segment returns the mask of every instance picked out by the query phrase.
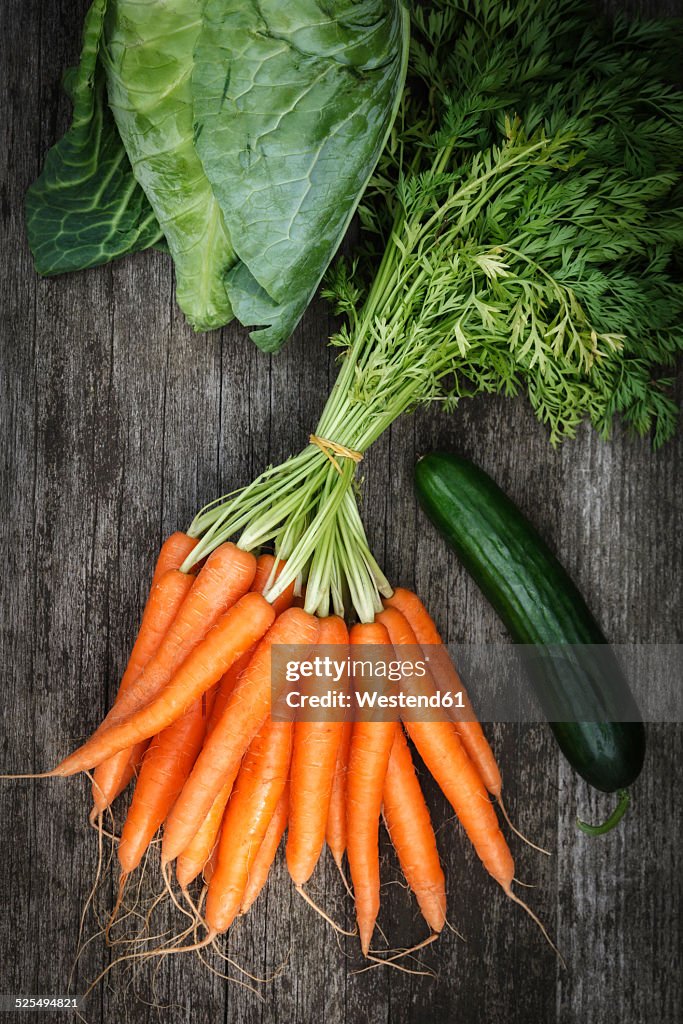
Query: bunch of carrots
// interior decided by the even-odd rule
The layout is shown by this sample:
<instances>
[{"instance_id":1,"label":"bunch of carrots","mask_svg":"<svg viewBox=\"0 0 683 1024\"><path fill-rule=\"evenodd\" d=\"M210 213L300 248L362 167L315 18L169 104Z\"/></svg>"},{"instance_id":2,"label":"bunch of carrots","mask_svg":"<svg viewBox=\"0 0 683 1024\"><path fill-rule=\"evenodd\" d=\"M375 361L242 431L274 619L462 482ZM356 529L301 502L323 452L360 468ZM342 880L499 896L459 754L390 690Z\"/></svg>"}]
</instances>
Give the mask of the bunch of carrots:
<instances>
[{"instance_id":1,"label":"bunch of carrots","mask_svg":"<svg viewBox=\"0 0 683 1024\"><path fill-rule=\"evenodd\" d=\"M194 572L181 569L198 541L184 533L174 533L161 548L140 628L113 707L92 737L48 774L62 776L93 770L91 822L96 823L134 777L135 788L117 847L121 871L120 894L162 827L161 864L167 883L173 861L176 880L207 936L188 950L209 944L250 908L264 885L285 829L287 866L293 882L302 895L326 843L341 871L345 852L352 881L362 954L372 956L371 941L380 905L378 828L382 815L407 882L430 929L430 939L436 938L446 923L446 887L429 812L414 767L406 733L451 804L486 869L513 901L514 860L500 829L492 796L503 811L500 774L488 742L467 701L466 720L416 721L283 721L271 720L273 644L340 645L346 655L356 645L380 645L391 659L395 647L441 644L441 636L417 595L397 588L371 620L348 627L339 615L319 616L306 611L293 583L273 601L268 598L285 564L269 553L257 556L229 541L219 545ZM200 876L206 888L196 904L187 887Z\"/></svg>"}]
</instances>

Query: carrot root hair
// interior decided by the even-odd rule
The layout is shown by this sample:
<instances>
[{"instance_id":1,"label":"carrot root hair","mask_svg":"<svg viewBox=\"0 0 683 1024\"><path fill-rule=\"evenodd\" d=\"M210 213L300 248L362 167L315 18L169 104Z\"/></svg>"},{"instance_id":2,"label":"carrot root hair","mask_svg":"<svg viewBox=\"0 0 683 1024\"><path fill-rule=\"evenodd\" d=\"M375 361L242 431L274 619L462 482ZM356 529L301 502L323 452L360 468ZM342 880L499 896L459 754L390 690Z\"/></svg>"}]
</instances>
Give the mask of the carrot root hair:
<instances>
[{"instance_id":1,"label":"carrot root hair","mask_svg":"<svg viewBox=\"0 0 683 1024\"><path fill-rule=\"evenodd\" d=\"M113 832L108 831L103 825L101 820L102 816L102 812L96 815L94 821L90 815L89 818L89 823L96 833L106 838L114 845L120 841L120 837Z\"/></svg>"},{"instance_id":2,"label":"carrot root hair","mask_svg":"<svg viewBox=\"0 0 683 1024\"><path fill-rule=\"evenodd\" d=\"M104 935L106 946L111 946L110 937L110 931L116 921L118 914L123 902L124 893L129 875L123 870L120 875L117 897L115 903L104 930Z\"/></svg>"},{"instance_id":3,"label":"carrot root hair","mask_svg":"<svg viewBox=\"0 0 683 1024\"><path fill-rule=\"evenodd\" d=\"M101 815L99 820L100 826L98 830L97 861L93 884L85 902L80 916L76 950L69 978L68 987L70 988L73 977L81 955L90 940L83 939L86 918L91 905L94 909L94 902L102 873L104 860L103 837L103 831L101 827ZM97 915L93 909L95 920L97 920ZM111 863L111 853L107 866Z\"/></svg>"},{"instance_id":4,"label":"carrot root hair","mask_svg":"<svg viewBox=\"0 0 683 1024\"><path fill-rule=\"evenodd\" d=\"M336 855L332 853L333 858L346 891L349 896L353 899L354 897L353 891L350 884L347 876L343 868L342 856L338 859Z\"/></svg>"},{"instance_id":5,"label":"carrot root hair","mask_svg":"<svg viewBox=\"0 0 683 1024\"><path fill-rule=\"evenodd\" d=\"M165 892L161 891L152 901L144 918L142 918L142 928L137 939L132 941L152 941L158 938L163 938L165 933L156 936L148 935L154 911L164 898ZM133 910L132 913L137 914L137 911Z\"/></svg>"},{"instance_id":6,"label":"carrot root hair","mask_svg":"<svg viewBox=\"0 0 683 1024\"><path fill-rule=\"evenodd\" d=\"M239 985L254 994L260 1001L265 1003L265 999L261 992L253 985L242 979L226 973L213 966L203 955L203 950L197 950L197 957L212 974L221 980L230 982ZM240 966L219 951L214 941L213 945L214 951L232 966L239 972L249 976L248 972L244 971Z\"/></svg>"},{"instance_id":7,"label":"carrot root hair","mask_svg":"<svg viewBox=\"0 0 683 1024\"><path fill-rule=\"evenodd\" d=\"M286 968L287 961L283 961L275 970L273 973L265 977L258 976L251 973L240 965L225 953L221 949L216 938L212 944L215 952L220 958L246 977L257 984L270 984L283 974Z\"/></svg>"},{"instance_id":8,"label":"carrot root hair","mask_svg":"<svg viewBox=\"0 0 683 1024\"><path fill-rule=\"evenodd\" d=\"M522 907L523 909L537 926L545 939L558 958L563 968L566 969L567 965L557 945L554 943L540 919L528 905L522 900L510 888L504 890L509 898L515 903Z\"/></svg>"},{"instance_id":9,"label":"carrot root hair","mask_svg":"<svg viewBox=\"0 0 683 1024\"><path fill-rule=\"evenodd\" d=\"M349 937L354 937L357 933L357 929L350 931L344 929L333 920L310 896L304 889L302 885L295 885L296 892L324 919L334 930L337 934Z\"/></svg>"},{"instance_id":10,"label":"carrot root hair","mask_svg":"<svg viewBox=\"0 0 683 1024\"><path fill-rule=\"evenodd\" d=\"M446 917L444 924L452 934L456 935L459 939L465 943L467 943L467 939Z\"/></svg>"},{"instance_id":11,"label":"carrot root hair","mask_svg":"<svg viewBox=\"0 0 683 1024\"><path fill-rule=\"evenodd\" d=\"M0 775L0 780L16 780L31 779L54 778L61 777L56 768L45 772L37 773L26 773L4 774Z\"/></svg>"},{"instance_id":12,"label":"carrot root hair","mask_svg":"<svg viewBox=\"0 0 683 1024\"><path fill-rule=\"evenodd\" d=\"M499 794L496 799L504 819L511 831L521 839L525 843L533 849L546 856L550 857L552 852L536 844L527 837L515 826L511 820L501 795Z\"/></svg>"},{"instance_id":13,"label":"carrot root hair","mask_svg":"<svg viewBox=\"0 0 683 1024\"><path fill-rule=\"evenodd\" d=\"M188 896L186 897L191 908L191 912L181 905L173 890L170 874L170 870L169 865L162 862L161 867L162 876L165 888L173 904L182 915L190 919L191 923L190 927L193 928L198 924L203 925L210 934L210 930Z\"/></svg>"},{"instance_id":14,"label":"carrot root hair","mask_svg":"<svg viewBox=\"0 0 683 1024\"><path fill-rule=\"evenodd\" d=\"M166 946L152 950L146 950L125 954L117 958L104 968L89 986L84 995L87 996L113 968L124 962L144 962L174 954L195 952L205 948L212 943L216 936L216 932L210 932L203 940L186 945L178 945ZM181 940L192 930L191 926L171 941Z\"/></svg>"},{"instance_id":15,"label":"carrot root hair","mask_svg":"<svg viewBox=\"0 0 683 1024\"><path fill-rule=\"evenodd\" d=\"M357 974L364 973L382 966L390 967L409 974L437 978L436 974L433 970L410 968L398 962L405 957L413 957L415 953L435 942L439 937L440 933L432 932L427 938L413 946L399 951L388 957L377 955L382 951L369 951L366 958L372 962L352 973Z\"/></svg>"}]
</instances>

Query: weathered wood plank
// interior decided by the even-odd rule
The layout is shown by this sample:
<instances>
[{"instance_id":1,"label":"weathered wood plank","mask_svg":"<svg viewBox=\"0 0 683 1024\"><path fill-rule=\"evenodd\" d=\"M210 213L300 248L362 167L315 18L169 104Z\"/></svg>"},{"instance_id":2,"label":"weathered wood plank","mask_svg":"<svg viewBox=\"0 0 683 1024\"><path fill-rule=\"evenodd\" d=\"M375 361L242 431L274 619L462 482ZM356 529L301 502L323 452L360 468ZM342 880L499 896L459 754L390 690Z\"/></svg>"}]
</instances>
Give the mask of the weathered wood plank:
<instances>
[{"instance_id":1,"label":"weathered wood plank","mask_svg":"<svg viewBox=\"0 0 683 1024\"><path fill-rule=\"evenodd\" d=\"M322 343L332 324L325 304L316 302L285 353L272 360L259 353L234 326L207 336L193 336L175 310L169 259L149 253L85 274L44 282L34 277L23 235L21 197L69 114L58 85L62 69L76 57L85 0L7 0L0 9L3 260L0 299L3 316L0 410L3 445L0 537L9 583L2 592L3 765L13 768L49 765L96 724L111 698L139 617L155 551L164 534L187 523L198 506L299 448L312 428L334 377L333 359ZM282 855L256 908L231 934L227 948L238 964L263 977L283 968L259 997L206 971L195 958L175 958L142 972L132 988L130 974L117 970L92 998L87 1020L274 1022L445 1022L611 1021L677 1020L682 995L675 962L680 948L682 798L675 777L683 749L681 727L651 727L647 770L633 791L636 805L626 827L597 842L578 835L575 813L598 818L610 804L590 792L561 762L545 728L500 725L489 729L502 765L509 807L521 828L554 851L550 861L515 843L519 876L538 883L530 898L559 942L570 966L563 972L531 924L488 880L432 783L425 782L449 881L451 921L468 942L449 932L420 959L439 973L436 980L386 970L355 974L359 961L352 941L341 952L331 931L290 889ZM681 436L656 456L619 433L605 446L588 431L555 453L524 403L477 399L449 418L432 409L397 424L366 459L363 510L371 540L392 581L418 586L450 641L501 641L501 624L416 509L410 478L416 456L440 444L475 458L509 491L563 556L613 640L647 642L680 640L683 551L676 538L683 500ZM96 842L87 825L87 784L20 782L0 787L2 874L0 878L0 993L65 991L76 947L80 912L96 868ZM384 838L382 852L386 894L380 922L392 941L408 944L425 936L414 903L398 884L397 864ZM310 887L316 899L346 928L352 920L337 871L326 857ZM114 957L99 938L86 947L75 977L81 989ZM108 867L98 905L111 908L116 881ZM679 0L662 0L657 10L680 12Z\"/></svg>"}]
</instances>

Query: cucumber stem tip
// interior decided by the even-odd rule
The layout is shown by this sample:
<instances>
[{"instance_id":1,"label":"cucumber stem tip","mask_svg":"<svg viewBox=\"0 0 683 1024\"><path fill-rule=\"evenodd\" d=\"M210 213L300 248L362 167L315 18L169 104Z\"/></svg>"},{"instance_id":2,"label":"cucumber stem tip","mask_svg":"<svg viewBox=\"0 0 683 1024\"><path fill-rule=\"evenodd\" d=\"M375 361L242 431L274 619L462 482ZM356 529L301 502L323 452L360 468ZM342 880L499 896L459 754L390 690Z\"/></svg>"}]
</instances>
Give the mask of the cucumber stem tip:
<instances>
[{"instance_id":1,"label":"cucumber stem tip","mask_svg":"<svg viewBox=\"0 0 683 1024\"><path fill-rule=\"evenodd\" d=\"M618 803L616 807L610 815L603 823L595 825L588 823L577 817L576 822L578 828L588 835L593 836L603 835L607 833L617 826L623 817L630 803L630 795L627 789L620 789L618 792Z\"/></svg>"}]
</instances>

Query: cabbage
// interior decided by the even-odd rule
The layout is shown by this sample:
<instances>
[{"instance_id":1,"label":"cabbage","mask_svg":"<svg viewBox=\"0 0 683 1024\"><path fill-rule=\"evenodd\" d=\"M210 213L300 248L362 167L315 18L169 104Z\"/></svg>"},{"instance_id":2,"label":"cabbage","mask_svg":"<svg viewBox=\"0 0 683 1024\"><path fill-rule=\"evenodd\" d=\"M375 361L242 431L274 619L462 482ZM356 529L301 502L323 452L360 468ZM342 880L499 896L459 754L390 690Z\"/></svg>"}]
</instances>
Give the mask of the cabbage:
<instances>
[{"instance_id":1,"label":"cabbage","mask_svg":"<svg viewBox=\"0 0 683 1024\"><path fill-rule=\"evenodd\" d=\"M342 0L332 5L323 0L180 0L95 0L86 17L80 66L68 77L75 111L71 128L48 154L43 171L27 194L27 231L37 271L45 275L86 268L153 245L167 248L174 261L178 304L197 331L219 327L236 315L263 349L276 352L291 334L337 249L393 123L405 75L408 17L399 0Z\"/></svg>"}]
</instances>

